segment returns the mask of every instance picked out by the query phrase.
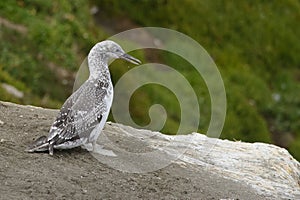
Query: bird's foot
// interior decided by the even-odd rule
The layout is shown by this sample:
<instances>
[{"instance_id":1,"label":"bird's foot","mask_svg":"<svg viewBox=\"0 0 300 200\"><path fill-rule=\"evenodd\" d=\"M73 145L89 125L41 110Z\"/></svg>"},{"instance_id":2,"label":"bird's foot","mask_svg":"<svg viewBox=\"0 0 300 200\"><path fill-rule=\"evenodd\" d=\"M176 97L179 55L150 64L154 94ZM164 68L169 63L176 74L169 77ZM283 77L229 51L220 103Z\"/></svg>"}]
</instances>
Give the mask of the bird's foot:
<instances>
[{"instance_id":1,"label":"bird's foot","mask_svg":"<svg viewBox=\"0 0 300 200\"><path fill-rule=\"evenodd\" d=\"M117 156L113 151L104 149L104 147L103 146L96 143L89 143L84 145L81 147L87 149L87 150L92 152L95 153L107 156L115 157Z\"/></svg>"},{"instance_id":2,"label":"bird's foot","mask_svg":"<svg viewBox=\"0 0 300 200\"><path fill-rule=\"evenodd\" d=\"M82 148L87 150L88 151L93 151L93 147L92 143L88 143L86 144L85 144L81 146Z\"/></svg>"}]
</instances>

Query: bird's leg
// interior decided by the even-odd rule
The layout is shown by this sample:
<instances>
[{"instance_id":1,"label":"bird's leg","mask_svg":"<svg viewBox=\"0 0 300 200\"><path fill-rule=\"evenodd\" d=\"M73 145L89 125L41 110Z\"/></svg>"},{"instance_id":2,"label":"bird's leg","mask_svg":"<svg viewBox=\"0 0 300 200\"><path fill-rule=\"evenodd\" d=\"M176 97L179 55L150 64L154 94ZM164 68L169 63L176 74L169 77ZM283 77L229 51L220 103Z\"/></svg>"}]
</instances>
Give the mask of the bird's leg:
<instances>
[{"instance_id":1,"label":"bird's leg","mask_svg":"<svg viewBox=\"0 0 300 200\"><path fill-rule=\"evenodd\" d=\"M82 144L82 148L87 149L85 150L95 152L98 148L102 149L104 147L102 146L97 144L96 141L92 141L94 142L84 144L83 146Z\"/></svg>"},{"instance_id":2,"label":"bird's leg","mask_svg":"<svg viewBox=\"0 0 300 200\"><path fill-rule=\"evenodd\" d=\"M97 144L97 141L96 140L92 142L92 151L95 152L100 151L104 149L104 146L102 145Z\"/></svg>"},{"instance_id":3,"label":"bird's leg","mask_svg":"<svg viewBox=\"0 0 300 200\"><path fill-rule=\"evenodd\" d=\"M97 147L97 145L96 140L92 142L92 151L95 151ZM99 144L99 146L100 146L100 145Z\"/></svg>"},{"instance_id":4,"label":"bird's leg","mask_svg":"<svg viewBox=\"0 0 300 200\"><path fill-rule=\"evenodd\" d=\"M103 155L108 156L114 157L118 156L111 150L108 150L104 149L104 146L97 144L95 140L93 143L92 141L93 148L93 152Z\"/></svg>"},{"instance_id":5,"label":"bird's leg","mask_svg":"<svg viewBox=\"0 0 300 200\"><path fill-rule=\"evenodd\" d=\"M95 153L107 156L115 157L117 156L113 151L104 149L105 148L101 145L100 145L96 143L98 142L94 141L90 143L88 143L83 145L82 148L83 148L94 153Z\"/></svg>"},{"instance_id":6,"label":"bird's leg","mask_svg":"<svg viewBox=\"0 0 300 200\"><path fill-rule=\"evenodd\" d=\"M82 148L87 150L88 151L93 151L93 147L91 143L87 143L81 146Z\"/></svg>"},{"instance_id":7,"label":"bird's leg","mask_svg":"<svg viewBox=\"0 0 300 200\"><path fill-rule=\"evenodd\" d=\"M51 143L49 143L49 153L52 157L53 153L53 144Z\"/></svg>"}]
</instances>

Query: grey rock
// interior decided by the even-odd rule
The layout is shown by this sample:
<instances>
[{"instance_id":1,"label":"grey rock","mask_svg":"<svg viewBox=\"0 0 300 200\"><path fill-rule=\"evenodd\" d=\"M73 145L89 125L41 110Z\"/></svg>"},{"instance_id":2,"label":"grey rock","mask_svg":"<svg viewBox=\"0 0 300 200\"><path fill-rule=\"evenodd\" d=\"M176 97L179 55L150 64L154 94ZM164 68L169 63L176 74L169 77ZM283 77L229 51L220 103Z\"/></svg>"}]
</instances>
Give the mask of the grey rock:
<instances>
[{"instance_id":1,"label":"grey rock","mask_svg":"<svg viewBox=\"0 0 300 200\"><path fill-rule=\"evenodd\" d=\"M68 199L72 198L81 199L300 199L300 164L286 150L270 144L237 142L206 137L205 135L194 133L187 135L168 136L160 133L146 130L139 130L119 124L107 123L103 132L98 141L105 149L115 152L116 157L105 156L98 152L90 153L83 149L79 148L63 151L57 151L52 157L45 153L28 153L23 151L29 143L36 138L47 134L48 130L58 111L30 106L23 106L4 102L0 102L0 119L4 122L0 129L1 138L0 149L0 187L1 199Z\"/></svg>"}]
</instances>

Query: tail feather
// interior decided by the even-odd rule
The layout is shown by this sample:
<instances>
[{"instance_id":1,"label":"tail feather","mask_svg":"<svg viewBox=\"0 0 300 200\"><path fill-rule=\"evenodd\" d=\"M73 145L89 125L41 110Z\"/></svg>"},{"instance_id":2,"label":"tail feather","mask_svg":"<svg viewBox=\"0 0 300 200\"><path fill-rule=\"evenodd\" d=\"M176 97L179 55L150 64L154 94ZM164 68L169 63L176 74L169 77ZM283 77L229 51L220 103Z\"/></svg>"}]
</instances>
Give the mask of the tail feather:
<instances>
[{"instance_id":1,"label":"tail feather","mask_svg":"<svg viewBox=\"0 0 300 200\"><path fill-rule=\"evenodd\" d=\"M37 152L48 151L49 149L49 141L48 143L47 138L46 136L42 136L38 138L35 141L29 145L25 151L30 152Z\"/></svg>"}]
</instances>

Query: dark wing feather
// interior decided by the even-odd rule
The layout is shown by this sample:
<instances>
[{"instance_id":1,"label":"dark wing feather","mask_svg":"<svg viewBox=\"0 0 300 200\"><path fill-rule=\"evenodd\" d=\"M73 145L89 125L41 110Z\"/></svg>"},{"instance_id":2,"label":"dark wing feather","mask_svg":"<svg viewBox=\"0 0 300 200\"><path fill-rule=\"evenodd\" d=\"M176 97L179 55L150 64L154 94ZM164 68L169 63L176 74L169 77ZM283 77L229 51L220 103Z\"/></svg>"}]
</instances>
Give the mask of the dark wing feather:
<instances>
[{"instance_id":1,"label":"dark wing feather","mask_svg":"<svg viewBox=\"0 0 300 200\"><path fill-rule=\"evenodd\" d=\"M56 120L53 124L50 130L48 138L48 142L55 144L60 144L69 141L75 140L85 136L87 137L93 129L99 122L98 120L102 118L102 114L108 110L105 100L107 93L107 87L110 85L101 81L93 80L88 80L74 93L69 97L63 105L60 111Z\"/></svg>"}]
</instances>

